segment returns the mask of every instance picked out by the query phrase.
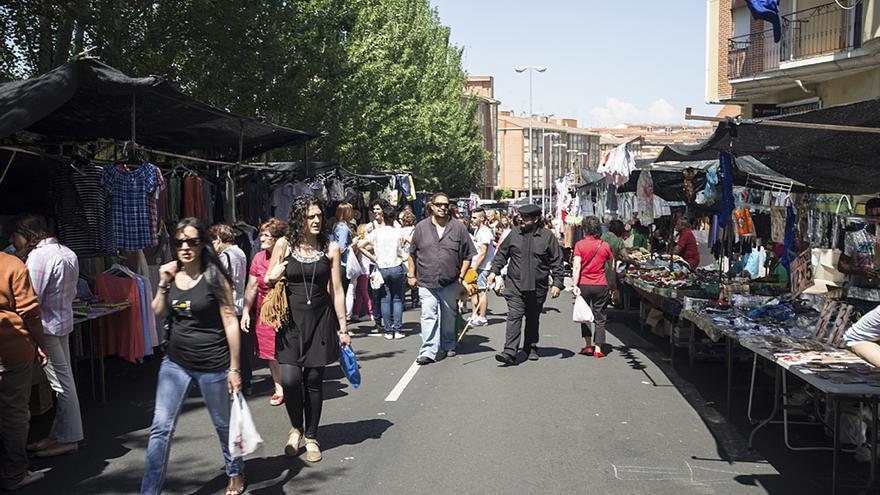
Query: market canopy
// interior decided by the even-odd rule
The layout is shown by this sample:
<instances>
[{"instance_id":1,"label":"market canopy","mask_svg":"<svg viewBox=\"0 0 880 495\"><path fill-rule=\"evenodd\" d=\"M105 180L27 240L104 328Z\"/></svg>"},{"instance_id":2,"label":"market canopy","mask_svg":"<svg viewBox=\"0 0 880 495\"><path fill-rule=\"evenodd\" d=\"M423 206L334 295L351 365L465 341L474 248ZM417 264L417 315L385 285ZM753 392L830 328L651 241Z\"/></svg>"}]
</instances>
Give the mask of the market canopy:
<instances>
[{"instance_id":1,"label":"market canopy","mask_svg":"<svg viewBox=\"0 0 880 495\"><path fill-rule=\"evenodd\" d=\"M184 93L159 76L133 78L94 59L82 59L69 62L43 75L30 79L0 84L0 140L22 131L28 131L46 136L44 143L56 143L60 140L71 141L93 141L97 139L130 140L132 136L131 121L134 108L135 142L148 148L233 162L238 161L240 141L242 158L249 158L279 147L301 144L319 135L272 124L260 119L241 116L205 104Z\"/></svg>"},{"instance_id":2,"label":"market canopy","mask_svg":"<svg viewBox=\"0 0 880 495\"><path fill-rule=\"evenodd\" d=\"M817 128L803 128L781 127L762 124L767 121L782 121L815 124L825 124L880 128L880 98L851 104L831 107L795 114L736 122L731 120L719 124L714 134L703 143L692 146L666 146L656 161L696 161L717 159L720 151L729 151L737 157L737 162L746 157L752 157L783 176L790 178L818 191L851 194L875 194L880 188L880 168L876 165L880 152L880 136L873 133L840 131Z\"/></svg>"}]
</instances>

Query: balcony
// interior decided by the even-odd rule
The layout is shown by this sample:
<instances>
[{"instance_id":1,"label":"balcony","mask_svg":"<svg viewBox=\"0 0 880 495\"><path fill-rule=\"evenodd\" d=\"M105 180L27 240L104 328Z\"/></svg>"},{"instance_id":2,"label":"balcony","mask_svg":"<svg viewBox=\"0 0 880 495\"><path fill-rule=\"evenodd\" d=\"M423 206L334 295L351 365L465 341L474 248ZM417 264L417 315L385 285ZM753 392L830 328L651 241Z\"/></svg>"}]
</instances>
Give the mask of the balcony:
<instances>
[{"instance_id":1,"label":"balcony","mask_svg":"<svg viewBox=\"0 0 880 495\"><path fill-rule=\"evenodd\" d=\"M772 29L741 36L730 38L728 52L728 79L745 78L780 69L780 63L811 58L859 48L861 44L862 21L863 15L862 3L857 4L856 8L851 10L840 9L837 3L833 2L782 16L782 38L779 44L774 42Z\"/></svg>"}]
</instances>

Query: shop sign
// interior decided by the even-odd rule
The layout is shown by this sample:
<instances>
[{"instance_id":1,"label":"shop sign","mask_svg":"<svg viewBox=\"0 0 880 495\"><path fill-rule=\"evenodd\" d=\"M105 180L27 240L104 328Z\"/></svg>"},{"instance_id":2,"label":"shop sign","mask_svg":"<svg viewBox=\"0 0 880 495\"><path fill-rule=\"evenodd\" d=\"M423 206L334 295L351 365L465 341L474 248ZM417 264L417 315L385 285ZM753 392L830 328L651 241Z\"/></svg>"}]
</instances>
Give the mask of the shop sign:
<instances>
[{"instance_id":1,"label":"shop sign","mask_svg":"<svg viewBox=\"0 0 880 495\"><path fill-rule=\"evenodd\" d=\"M793 300L814 284L814 277L812 264L811 260L812 256L811 249L807 249L798 255L790 264L791 296Z\"/></svg>"}]
</instances>

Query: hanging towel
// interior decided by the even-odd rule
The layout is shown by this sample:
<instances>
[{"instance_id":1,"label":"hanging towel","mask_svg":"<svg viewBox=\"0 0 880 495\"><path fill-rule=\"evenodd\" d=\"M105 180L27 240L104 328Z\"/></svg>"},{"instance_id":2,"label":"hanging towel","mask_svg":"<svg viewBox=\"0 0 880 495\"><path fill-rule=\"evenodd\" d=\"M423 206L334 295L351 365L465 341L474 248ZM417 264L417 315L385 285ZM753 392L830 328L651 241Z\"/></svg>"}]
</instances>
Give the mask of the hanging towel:
<instances>
[{"instance_id":1,"label":"hanging towel","mask_svg":"<svg viewBox=\"0 0 880 495\"><path fill-rule=\"evenodd\" d=\"M782 37L781 24L781 19L779 13L779 0L745 0L748 6L754 19L767 21L772 25L774 38L774 42L779 43Z\"/></svg>"}]
</instances>

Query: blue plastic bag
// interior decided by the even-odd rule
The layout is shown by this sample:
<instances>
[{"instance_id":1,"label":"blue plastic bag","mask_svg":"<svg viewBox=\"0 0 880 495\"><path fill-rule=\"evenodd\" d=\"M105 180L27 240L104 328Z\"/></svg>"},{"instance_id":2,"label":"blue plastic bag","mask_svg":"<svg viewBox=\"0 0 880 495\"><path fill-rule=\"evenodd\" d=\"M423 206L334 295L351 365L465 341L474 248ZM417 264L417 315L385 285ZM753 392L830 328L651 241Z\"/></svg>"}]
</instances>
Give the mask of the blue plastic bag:
<instances>
[{"instance_id":1,"label":"blue plastic bag","mask_svg":"<svg viewBox=\"0 0 880 495\"><path fill-rule=\"evenodd\" d=\"M350 345L341 347L340 364L349 381L354 388L359 388L361 381L361 377L356 357L354 352Z\"/></svg>"}]
</instances>

